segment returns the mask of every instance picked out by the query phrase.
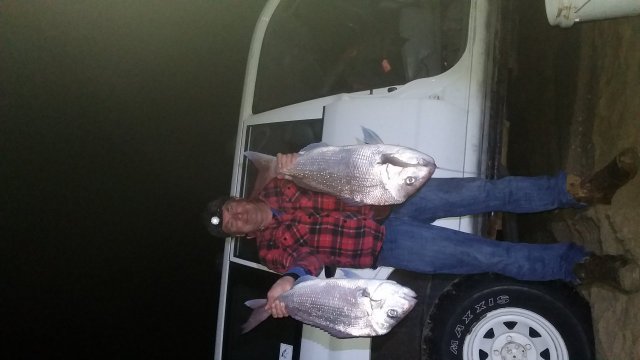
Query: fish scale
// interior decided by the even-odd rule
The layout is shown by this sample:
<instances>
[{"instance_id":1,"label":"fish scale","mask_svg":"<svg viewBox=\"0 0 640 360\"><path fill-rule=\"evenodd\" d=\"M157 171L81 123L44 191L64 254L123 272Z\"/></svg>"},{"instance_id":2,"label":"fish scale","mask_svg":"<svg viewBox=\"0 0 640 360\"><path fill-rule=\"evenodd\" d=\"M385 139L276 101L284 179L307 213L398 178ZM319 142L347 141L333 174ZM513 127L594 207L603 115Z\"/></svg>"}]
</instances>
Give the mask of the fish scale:
<instances>
[{"instance_id":1,"label":"fish scale","mask_svg":"<svg viewBox=\"0 0 640 360\"><path fill-rule=\"evenodd\" d=\"M299 186L311 190L331 194L352 205L389 205L400 204L416 192L433 174L437 167L433 158L416 150L401 146L384 144L370 129L362 128L366 144L334 147L321 143L310 145L301 150L297 159L288 169L278 169L276 157L251 151L244 152L246 156L255 164L259 171L251 196L257 196L266 183L279 174L286 175Z\"/></svg>"},{"instance_id":2,"label":"fish scale","mask_svg":"<svg viewBox=\"0 0 640 360\"><path fill-rule=\"evenodd\" d=\"M385 334L412 309L416 301L414 291L389 280L361 279L319 279L308 277L314 280L301 279L293 288L279 296L278 300L285 304L285 308L290 316L309 325L315 326L326 331L331 335L342 338L364 336L373 336ZM254 309L253 313L243 326L243 333L250 330L270 315L264 308L266 300L252 300L245 303Z\"/></svg>"},{"instance_id":3,"label":"fish scale","mask_svg":"<svg viewBox=\"0 0 640 360\"><path fill-rule=\"evenodd\" d=\"M292 167L283 172L291 177L294 182L307 189L335 194L344 199L350 199L357 203L376 204L394 204L405 200L396 198L389 190L389 185L385 183L378 173L383 154L393 154L398 151L397 147L392 145L379 144L377 145L358 145L338 147L325 146L302 153ZM435 163L432 170L423 172L423 175L430 176L435 168Z\"/></svg>"},{"instance_id":4,"label":"fish scale","mask_svg":"<svg viewBox=\"0 0 640 360\"><path fill-rule=\"evenodd\" d=\"M323 328L331 325L341 332L346 332L350 329L362 328L366 326L368 314L366 310L359 307L358 288L356 283L355 286L347 288L340 288L336 291L328 292L323 292L312 289L302 289L299 291L283 295L281 301L285 302L288 306L288 311L291 316L295 318L309 319L308 324ZM331 296L326 296L326 294L331 294Z\"/></svg>"}]
</instances>

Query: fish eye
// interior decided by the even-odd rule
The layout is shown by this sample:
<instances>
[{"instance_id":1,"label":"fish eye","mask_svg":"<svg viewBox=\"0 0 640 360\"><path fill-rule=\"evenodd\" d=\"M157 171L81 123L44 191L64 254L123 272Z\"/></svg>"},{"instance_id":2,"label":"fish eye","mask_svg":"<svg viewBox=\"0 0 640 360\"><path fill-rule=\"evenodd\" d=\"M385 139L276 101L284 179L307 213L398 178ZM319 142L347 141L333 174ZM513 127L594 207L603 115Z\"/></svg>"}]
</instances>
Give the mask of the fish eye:
<instances>
[{"instance_id":1,"label":"fish eye","mask_svg":"<svg viewBox=\"0 0 640 360\"><path fill-rule=\"evenodd\" d=\"M389 309L387 312L387 316L391 318L397 318L399 316L399 312L395 309Z\"/></svg>"},{"instance_id":2,"label":"fish eye","mask_svg":"<svg viewBox=\"0 0 640 360\"><path fill-rule=\"evenodd\" d=\"M417 178L413 176L409 176L404 179L404 183L407 185L413 185L415 183L416 179Z\"/></svg>"}]
</instances>

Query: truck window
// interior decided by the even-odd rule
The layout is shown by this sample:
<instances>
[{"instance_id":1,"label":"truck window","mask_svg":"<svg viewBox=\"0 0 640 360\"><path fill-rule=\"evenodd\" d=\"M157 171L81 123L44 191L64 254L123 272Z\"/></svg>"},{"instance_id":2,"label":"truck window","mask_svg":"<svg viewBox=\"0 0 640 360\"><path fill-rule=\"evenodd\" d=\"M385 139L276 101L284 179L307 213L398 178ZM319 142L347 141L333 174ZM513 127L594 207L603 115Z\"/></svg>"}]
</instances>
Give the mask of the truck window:
<instances>
[{"instance_id":1,"label":"truck window","mask_svg":"<svg viewBox=\"0 0 640 360\"><path fill-rule=\"evenodd\" d=\"M309 119L283 122L271 123L248 126L246 132L246 141L245 151L254 151L266 154L275 155L278 153L291 153L298 152L307 145L322 141L323 119ZM235 242L234 256L242 259L259 263L256 245L255 242L248 239ZM242 197L248 197L252 194L257 175L257 169L245 158L243 169L242 186Z\"/></svg>"},{"instance_id":2,"label":"truck window","mask_svg":"<svg viewBox=\"0 0 640 360\"><path fill-rule=\"evenodd\" d=\"M353 92L385 87L402 85L416 79L434 76L443 73L456 64L466 48L470 5L469 0L282 0L271 19L264 38L258 68L253 106L253 112L257 113L300 102L345 92Z\"/></svg>"}]
</instances>

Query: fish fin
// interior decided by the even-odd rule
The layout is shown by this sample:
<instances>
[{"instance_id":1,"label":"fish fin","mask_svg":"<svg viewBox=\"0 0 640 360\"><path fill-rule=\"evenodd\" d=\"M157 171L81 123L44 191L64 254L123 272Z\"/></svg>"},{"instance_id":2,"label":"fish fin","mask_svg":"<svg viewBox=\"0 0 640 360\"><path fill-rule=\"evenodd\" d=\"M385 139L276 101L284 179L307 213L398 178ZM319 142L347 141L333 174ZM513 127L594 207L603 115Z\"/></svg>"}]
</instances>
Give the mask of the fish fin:
<instances>
[{"instance_id":1,"label":"fish fin","mask_svg":"<svg viewBox=\"0 0 640 360\"><path fill-rule=\"evenodd\" d=\"M317 143L313 143L306 146L299 151L299 154L304 154L304 153L312 150L329 146L329 145L323 142L319 142Z\"/></svg>"},{"instance_id":2,"label":"fish fin","mask_svg":"<svg viewBox=\"0 0 640 360\"><path fill-rule=\"evenodd\" d=\"M263 307L266 306L267 300L265 299L252 299L254 300L249 300L244 303L247 306L253 309L255 309L261 306Z\"/></svg>"},{"instance_id":3,"label":"fish fin","mask_svg":"<svg viewBox=\"0 0 640 360\"><path fill-rule=\"evenodd\" d=\"M362 277L354 271L350 269L346 268L340 268L341 271L344 277L344 278L351 279L361 279Z\"/></svg>"},{"instance_id":4,"label":"fish fin","mask_svg":"<svg viewBox=\"0 0 640 360\"><path fill-rule=\"evenodd\" d=\"M257 167L258 173L253 189L249 198L255 198L265 185L272 179L276 177L276 168L277 162L274 156L252 151L247 151L243 154Z\"/></svg>"},{"instance_id":5,"label":"fish fin","mask_svg":"<svg viewBox=\"0 0 640 360\"><path fill-rule=\"evenodd\" d=\"M264 308L266 304L267 300L265 299L255 299L245 302L245 306L246 305L254 309L248 320L242 325L242 334L246 333L254 328L263 321L267 319L271 314Z\"/></svg>"},{"instance_id":6,"label":"fish fin","mask_svg":"<svg viewBox=\"0 0 640 360\"><path fill-rule=\"evenodd\" d=\"M364 138L364 143L367 144L384 144L383 140L372 130L363 126L361 126Z\"/></svg>"},{"instance_id":7,"label":"fish fin","mask_svg":"<svg viewBox=\"0 0 640 360\"><path fill-rule=\"evenodd\" d=\"M356 337L355 335L345 332L335 329L323 329L324 331L328 333L334 337L343 339L348 338L352 338Z\"/></svg>"},{"instance_id":8,"label":"fish fin","mask_svg":"<svg viewBox=\"0 0 640 360\"><path fill-rule=\"evenodd\" d=\"M294 286L296 286L308 281L317 279L317 277L310 275L305 275L300 277L294 282Z\"/></svg>"},{"instance_id":9,"label":"fish fin","mask_svg":"<svg viewBox=\"0 0 640 360\"><path fill-rule=\"evenodd\" d=\"M345 205L350 206L361 206L366 205L365 202L356 200L351 198L343 197L339 197L339 198Z\"/></svg>"}]
</instances>

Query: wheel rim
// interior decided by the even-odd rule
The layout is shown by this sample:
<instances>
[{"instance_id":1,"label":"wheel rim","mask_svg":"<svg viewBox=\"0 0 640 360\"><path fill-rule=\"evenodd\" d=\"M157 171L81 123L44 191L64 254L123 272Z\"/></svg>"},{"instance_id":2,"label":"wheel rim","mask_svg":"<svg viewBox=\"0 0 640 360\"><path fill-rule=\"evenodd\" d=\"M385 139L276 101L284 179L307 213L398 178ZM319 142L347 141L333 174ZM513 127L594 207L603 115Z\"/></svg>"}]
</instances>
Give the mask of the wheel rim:
<instances>
[{"instance_id":1,"label":"wheel rim","mask_svg":"<svg viewBox=\"0 0 640 360\"><path fill-rule=\"evenodd\" d=\"M560 334L554 326L538 314L524 309L516 308L503 308L487 313L473 328L471 332L465 339L463 360L516 360L533 359L556 360L569 360L567 348Z\"/></svg>"}]
</instances>

